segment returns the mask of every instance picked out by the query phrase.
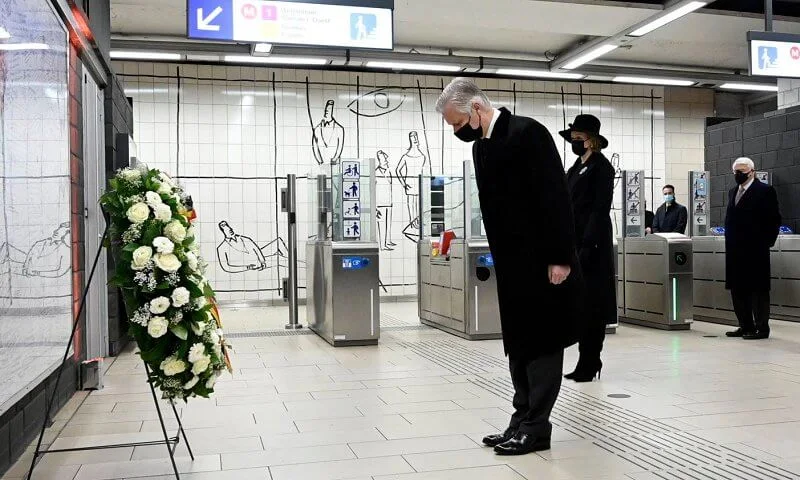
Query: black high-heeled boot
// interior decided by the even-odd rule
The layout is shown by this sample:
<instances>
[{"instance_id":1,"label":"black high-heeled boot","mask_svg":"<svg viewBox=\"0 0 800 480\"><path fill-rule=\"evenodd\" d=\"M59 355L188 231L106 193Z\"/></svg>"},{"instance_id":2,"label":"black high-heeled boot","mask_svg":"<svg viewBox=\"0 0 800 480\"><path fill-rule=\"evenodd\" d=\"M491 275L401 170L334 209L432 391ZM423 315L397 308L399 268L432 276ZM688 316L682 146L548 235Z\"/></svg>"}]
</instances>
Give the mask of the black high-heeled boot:
<instances>
[{"instance_id":1,"label":"black high-heeled boot","mask_svg":"<svg viewBox=\"0 0 800 480\"><path fill-rule=\"evenodd\" d=\"M579 359L573 372L564 375L564 378L570 380L574 380L576 376L581 375L583 371L587 369L586 361L580 358Z\"/></svg>"},{"instance_id":2,"label":"black high-heeled boot","mask_svg":"<svg viewBox=\"0 0 800 480\"><path fill-rule=\"evenodd\" d=\"M577 383L585 383L592 382L595 378L599 379L601 374L602 366L602 362L598 361L593 368L585 368L579 372L576 373L571 379Z\"/></svg>"}]
</instances>

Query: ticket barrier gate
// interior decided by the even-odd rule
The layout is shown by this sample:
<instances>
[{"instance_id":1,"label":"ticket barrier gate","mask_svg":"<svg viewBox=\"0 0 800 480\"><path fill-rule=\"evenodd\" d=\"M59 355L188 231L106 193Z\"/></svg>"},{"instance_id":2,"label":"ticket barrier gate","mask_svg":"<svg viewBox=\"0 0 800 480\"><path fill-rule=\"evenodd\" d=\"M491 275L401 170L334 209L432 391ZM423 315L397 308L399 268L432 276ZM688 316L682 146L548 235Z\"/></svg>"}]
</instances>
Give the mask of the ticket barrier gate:
<instances>
[{"instance_id":1,"label":"ticket barrier gate","mask_svg":"<svg viewBox=\"0 0 800 480\"><path fill-rule=\"evenodd\" d=\"M374 215L375 191L374 160L345 160L331 167L331 174L310 176L309 189L312 218L316 219L316 234L306 241L307 320L309 328L333 346L373 345L378 343L380 332L379 250L376 234L377 228Z\"/></svg>"},{"instance_id":2,"label":"ticket barrier gate","mask_svg":"<svg viewBox=\"0 0 800 480\"><path fill-rule=\"evenodd\" d=\"M621 322L634 324L668 330L686 330L690 328L693 312L693 259L692 240L684 235L672 233L661 233L640 237L629 237L624 240L623 290L624 310L619 317Z\"/></svg>"},{"instance_id":3,"label":"ticket barrier gate","mask_svg":"<svg viewBox=\"0 0 800 480\"><path fill-rule=\"evenodd\" d=\"M734 326L738 324L733 308L730 292L725 287L725 260L726 252L724 230L720 228L713 228L714 236L701 236L693 238L695 262L694 287L694 318L698 320ZM790 230L784 227L775 245L771 250L771 316L775 319L800 322L800 235L793 235Z\"/></svg>"}]
</instances>

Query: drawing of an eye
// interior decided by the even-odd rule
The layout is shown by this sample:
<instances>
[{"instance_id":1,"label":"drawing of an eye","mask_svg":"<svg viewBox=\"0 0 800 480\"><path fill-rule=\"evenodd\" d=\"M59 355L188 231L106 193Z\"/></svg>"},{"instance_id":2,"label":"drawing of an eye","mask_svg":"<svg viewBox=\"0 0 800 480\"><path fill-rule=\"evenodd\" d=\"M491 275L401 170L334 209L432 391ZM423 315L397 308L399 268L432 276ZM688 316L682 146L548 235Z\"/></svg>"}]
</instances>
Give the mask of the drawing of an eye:
<instances>
[{"instance_id":1,"label":"drawing of an eye","mask_svg":"<svg viewBox=\"0 0 800 480\"><path fill-rule=\"evenodd\" d=\"M381 88L361 95L350 103L348 107L351 112L357 115L365 117L379 117L393 112L400 108L407 99L406 93L400 92L392 92L385 88Z\"/></svg>"}]
</instances>

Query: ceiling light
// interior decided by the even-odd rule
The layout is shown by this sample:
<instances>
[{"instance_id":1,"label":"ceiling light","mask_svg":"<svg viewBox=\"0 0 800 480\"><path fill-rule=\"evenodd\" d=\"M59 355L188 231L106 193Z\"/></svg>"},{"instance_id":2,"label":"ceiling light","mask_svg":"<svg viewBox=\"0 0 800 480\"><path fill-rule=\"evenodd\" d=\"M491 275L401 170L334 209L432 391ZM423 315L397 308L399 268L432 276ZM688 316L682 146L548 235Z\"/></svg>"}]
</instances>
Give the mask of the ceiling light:
<instances>
[{"instance_id":1,"label":"ceiling light","mask_svg":"<svg viewBox=\"0 0 800 480\"><path fill-rule=\"evenodd\" d=\"M779 90L777 85L758 84L748 83L726 83L719 86L719 88L724 89L732 90L753 91L761 91L778 92Z\"/></svg>"},{"instance_id":2,"label":"ceiling light","mask_svg":"<svg viewBox=\"0 0 800 480\"><path fill-rule=\"evenodd\" d=\"M513 69L501 68L503 69L497 69L496 74L501 75L516 76L540 78L567 79L581 79L586 76L582 74L558 72L555 72L543 70L535 70Z\"/></svg>"},{"instance_id":3,"label":"ceiling light","mask_svg":"<svg viewBox=\"0 0 800 480\"><path fill-rule=\"evenodd\" d=\"M244 55L228 55L224 56L224 62L237 63L247 63L270 64L293 65L325 65L328 63L328 59L322 58L300 57L276 57L272 56L268 57L256 57Z\"/></svg>"},{"instance_id":4,"label":"ceiling light","mask_svg":"<svg viewBox=\"0 0 800 480\"><path fill-rule=\"evenodd\" d=\"M4 27L0 26L0 40L3 40L11 38L11 35Z\"/></svg>"},{"instance_id":5,"label":"ceiling light","mask_svg":"<svg viewBox=\"0 0 800 480\"><path fill-rule=\"evenodd\" d=\"M253 47L253 51L256 53L267 54L271 52L273 47L273 45L269 43L256 43Z\"/></svg>"},{"instance_id":6,"label":"ceiling light","mask_svg":"<svg viewBox=\"0 0 800 480\"><path fill-rule=\"evenodd\" d=\"M579 56L562 67L563 69L572 70L601 56L606 54L616 49L618 45L606 44L595 48Z\"/></svg>"},{"instance_id":7,"label":"ceiling light","mask_svg":"<svg viewBox=\"0 0 800 480\"><path fill-rule=\"evenodd\" d=\"M432 71L453 72L462 71L464 68L458 65L446 64L431 64L407 62L375 61L370 61L366 63L366 68L401 70Z\"/></svg>"},{"instance_id":8,"label":"ceiling light","mask_svg":"<svg viewBox=\"0 0 800 480\"><path fill-rule=\"evenodd\" d=\"M639 37L651 32L661 27L698 9L703 7L709 3L708 1L692 1L662 16L627 34L629 36Z\"/></svg>"},{"instance_id":9,"label":"ceiling light","mask_svg":"<svg viewBox=\"0 0 800 480\"><path fill-rule=\"evenodd\" d=\"M123 59L146 60L181 60L181 54L175 53L141 51L140 51L111 51L109 56L113 59Z\"/></svg>"},{"instance_id":10,"label":"ceiling light","mask_svg":"<svg viewBox=\"0 0 800 480\"><path fill-rule=\"evenodd\" d=\"M218 62L220 59L219 55L201 54L187 54L186 57L187 61L202 62Z\"/></svg>"},{"instance_id":11,"label":"ceiling light","mask_svg":"<svg viewBox=\"0 0 800 480\"><path fill-rule=\"evenodd\" d=\"M677 86L692 86L697 82L686 80L663 78L631 77L627 76L619 76L612 79L613 82L622 83L628 83L641 84L654 85Z\"/></svg>"},{"instance_id":12,"label":"ceiling light","mask_svg":"<svg viewBox=\"0 0 800 480\"><path fill-rule=\"evenodd\" d=\"M45 44L39 43L18 43L16 44L0 44L0 50L7 51L30 50L48 50L49 46Z\"/></svg>"}]
</instances>

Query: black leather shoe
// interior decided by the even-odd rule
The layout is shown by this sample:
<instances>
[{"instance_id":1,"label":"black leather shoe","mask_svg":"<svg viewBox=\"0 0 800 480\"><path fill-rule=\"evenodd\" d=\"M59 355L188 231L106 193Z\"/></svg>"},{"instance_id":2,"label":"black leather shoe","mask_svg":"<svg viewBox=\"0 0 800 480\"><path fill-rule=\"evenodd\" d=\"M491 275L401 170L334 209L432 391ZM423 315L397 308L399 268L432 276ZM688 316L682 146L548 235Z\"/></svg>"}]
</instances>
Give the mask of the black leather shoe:
<instances>
[{"instance_id":1,"label":"black leather shoe","mask_svg":"<svg viewBox=\"0 0 800 480\"><path fill-rule=\"evenodd\" d=\"M513 438L516 432L510 430L506 430L506 432L499 434L489 435L483 438L482 442L487 446L491 447L495 447Z\"/></svg>"},{"instance_id":2,"label":"black leather shoe","mask_svg":"<svg viewBox=\"0 0 800 480\"><path fill-rule=\"evenodd\" d=\"M770 331L766 330L757 331L752 333L743 334L742 338L746 340L755 340L768 339L770 335Z\"/></svg>"},{"instance_id":3,"label":"black leather shoe","mask_svg":"<svg viewBox=\"0 0 800 480\"><path fill-rule=\"evenodd\" d=\"M742 329L743 328L739 328L734 331L728 332L726 334L727 337L734 338L744 337L745 335L749 335L753 333Z\"/></svg>"},{"instance_id":4,"label":"black leather shoe","mask_svg":"<svg viewBox=\"0 0 800 480\"><path fill-rule=\"evenodd\" d=\"M550 438L538 438L531 435L519 432L511 439L494 447L495 453L499 455L515 456L516 455L523 455L539 451L550 450Z\"/></svg>"}]
</instances>

